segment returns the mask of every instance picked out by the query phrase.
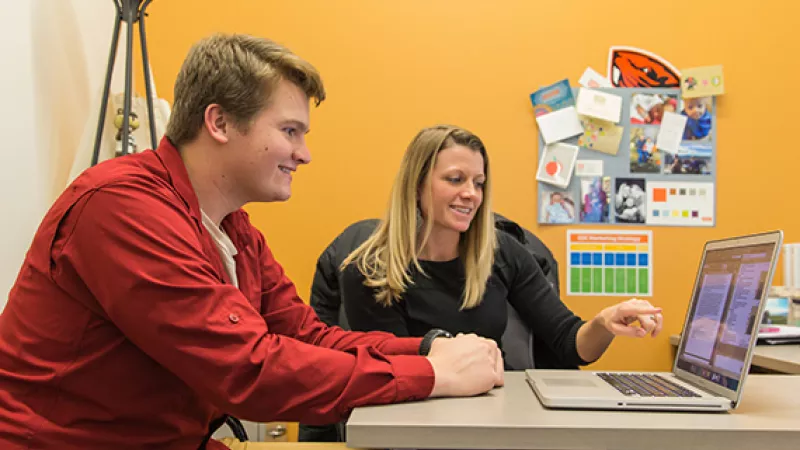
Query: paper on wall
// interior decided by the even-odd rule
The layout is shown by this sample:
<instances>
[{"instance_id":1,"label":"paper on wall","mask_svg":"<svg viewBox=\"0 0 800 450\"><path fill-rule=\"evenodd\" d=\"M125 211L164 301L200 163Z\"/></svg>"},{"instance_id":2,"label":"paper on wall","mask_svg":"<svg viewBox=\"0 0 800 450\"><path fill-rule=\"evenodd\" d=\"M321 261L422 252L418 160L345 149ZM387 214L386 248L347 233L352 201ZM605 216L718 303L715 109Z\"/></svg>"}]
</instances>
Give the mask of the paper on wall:
<instances>
[{"instance_id":1,"label":"paper on wall","mask_svg":"<svg viewBox=\"0 0 800 450\"><path fill-rule=\"evenodd\" d=\"M622 98L619 96L585 88L581 88L578 94L577 103L577 108L578 114L592 117L611 122L618 123L620 120L622 105Z\"/></svg>"},{"instance_id":2,"label":"paper on wall","mask_svg":"<svg viewBox=\"0 0 800 450\"><path fill-rule=\"evenodd\" d=\"M687 116L670 112L664 112L656 141L656 147L660 150L675 154L680 147L687 121Z\"/></svg>"},{"instance_id":3,"label":"paper on wall","mask_svg":"<svg viewBox=\"0 0 800 450\"><path fill-rule=\"evenodd\" d=\"M549 144L569 138L580 134L584 131L577 114L575 107L572 106L539 116L536 119L545 144Z\"/></svg>"},{"instance_id":4,"label":"paper on wall","mask_svg":"<svg viewBox=\"0 0 800 450\"><path fill-rule=\"evenodd\" d=\"M579 84L584 87L591 88L609 88L613 87L610 81L599 73L590 67L588 67L583 74L579 80Z\"/></svg>"}]
</instances>

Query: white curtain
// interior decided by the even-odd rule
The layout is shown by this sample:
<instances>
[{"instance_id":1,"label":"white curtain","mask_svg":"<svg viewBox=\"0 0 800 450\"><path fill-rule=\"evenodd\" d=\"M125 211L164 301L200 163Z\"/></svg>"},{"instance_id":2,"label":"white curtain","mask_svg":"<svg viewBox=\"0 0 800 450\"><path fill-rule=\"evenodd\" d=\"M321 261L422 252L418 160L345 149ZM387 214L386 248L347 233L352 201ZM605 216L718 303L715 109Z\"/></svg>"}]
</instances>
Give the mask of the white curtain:
<instances>
[{"instance_id":1,"label":"white curtain","mask_svg":"<svg viewBox=\"0 0 800 450\"><path fill-rule=\"evenodd\" d=\"M7 293L16 277L31 240L44 213L72 179L89 165L116 10L112 0L32 0L4 2L0 22L0 49L5 61L1 75L4 87L4 107L0 109L0 131L5 138L0 153L0 207L8 219L0 236L0 310L4 307ZM124 53L121 48L117 55L112 86L112 105L123 90ZM150 148L145 109L137 109L142 125L135 136L140 149ZM134 76L141 78L141 56L134 55ZM160 102L160 111L165 123L170 110L165 102ZM116 133L114 129L104 133L106 141ZM134 105L143 104L140 98ZM157 133L163 134L163 125Z\"/></svg>"},{"instance_id":2,"label":"white curtain","mask_svg":"<svg viewBox=\"0 0 800 450\"><path fill-rule=\"evenodd\" d=\"M67 185L90 166L94 149L100 101L102 94L102 84L95 93L94 101L98 106L90 111L89 117L85 124L79 143L76 147L72 164L67 181ZM122 110L124 105L124 89L109 95L98 161L102 162L115 156L117 148L121 146L121 142L117 141L118 130L115 124L115 120ZM131 134L132 138L130 142L134 144L137 153L153 147L150 132L150 120L147 109L146 96L132 93L131 111L137 116L139 126ZM166 100L158 98L153 75L151 70L151 79L154 109L154 117L156 136L156 145L166 131L166 125L170 112L170 106ZM124 59L116 65L123 66ZM124 55L124 50L120 49L119 54Z\"/></svg>"}]
</instances>

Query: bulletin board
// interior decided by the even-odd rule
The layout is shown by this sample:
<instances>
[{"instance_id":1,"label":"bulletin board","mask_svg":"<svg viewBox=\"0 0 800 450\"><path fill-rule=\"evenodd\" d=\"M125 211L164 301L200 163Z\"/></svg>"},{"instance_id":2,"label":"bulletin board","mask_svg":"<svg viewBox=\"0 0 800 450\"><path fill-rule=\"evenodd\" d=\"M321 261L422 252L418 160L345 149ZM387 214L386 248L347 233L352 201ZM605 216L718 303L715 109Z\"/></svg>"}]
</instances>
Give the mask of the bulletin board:
<instances>
[{"instance_id":1,"label":"bulletin board","mask_svg":"<svg viewBox=\"0 0 800 450\"><path fill-rule=\"evenodd\" d=\"M620 225L712 227L716 224L716 172L717 118L715 97L704 97L702 106L710 117L711 129L692 135L688 125L679 147L664 152L655 145L662 125L659 116L666 104L678 115L684 115L687 100L681 98L681 88L619 88L595 87L590 89L618 96L622 102L619 123L603 122L584 116L578 116L583 133L554 143L546 144L541 131L539 135L537 176L558 173L567 184L561 186L547 182L538 181L538 222L543 225L604 224ZM570 164L569 158L559 153L561 144L578 147L577 155ZM573 98L577 98L582 88L572 87ZM698 105L696 98L689 105L690 109Z\"/></svg>"}]
</instances>

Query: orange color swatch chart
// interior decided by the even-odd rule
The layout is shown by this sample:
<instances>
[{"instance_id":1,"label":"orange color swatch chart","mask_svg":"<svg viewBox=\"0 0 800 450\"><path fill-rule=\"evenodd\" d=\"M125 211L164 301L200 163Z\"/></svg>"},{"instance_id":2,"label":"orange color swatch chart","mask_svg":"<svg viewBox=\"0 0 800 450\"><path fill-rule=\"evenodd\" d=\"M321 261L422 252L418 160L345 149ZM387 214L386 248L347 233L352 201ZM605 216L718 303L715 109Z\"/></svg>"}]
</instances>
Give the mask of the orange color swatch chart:
<instances>
[{"instance_id":1,"label":"orange color swatch chart","mask_svg":"<svg viewBox=\"0 0 800 450\"><path fill-rule=\"evenodd\" d=\"M680 183L649 181L647 187L649 206L646 223L654 225L689 226L714 226L714 183L709 182L701 183Z\"/></svg>"}]
</instances>

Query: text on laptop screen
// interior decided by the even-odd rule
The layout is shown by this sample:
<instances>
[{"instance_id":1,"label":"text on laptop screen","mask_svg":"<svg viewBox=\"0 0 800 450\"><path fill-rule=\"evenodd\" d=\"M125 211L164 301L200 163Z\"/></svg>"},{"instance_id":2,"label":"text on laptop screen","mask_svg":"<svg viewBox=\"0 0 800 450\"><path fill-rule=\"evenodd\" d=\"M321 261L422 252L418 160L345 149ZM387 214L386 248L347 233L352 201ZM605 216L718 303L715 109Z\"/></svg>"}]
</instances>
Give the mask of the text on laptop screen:
<instances>
[{"instance_id":1,"label":"text on laptop screen","mask_svg":"<svg viewBox=\"0 0 800 450\"><path fill-rule=\"evenodd\" d=\"M693 308L684 331L687 335L677 363L677 367L734 391L737 390L744 371L744 365L752 335L757 332L760 319L758 315L759 306L768 282L768 277L775 245L771 243L707 251L694 293Z\"/></svg>"}]
</instances>

